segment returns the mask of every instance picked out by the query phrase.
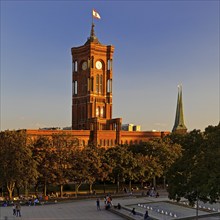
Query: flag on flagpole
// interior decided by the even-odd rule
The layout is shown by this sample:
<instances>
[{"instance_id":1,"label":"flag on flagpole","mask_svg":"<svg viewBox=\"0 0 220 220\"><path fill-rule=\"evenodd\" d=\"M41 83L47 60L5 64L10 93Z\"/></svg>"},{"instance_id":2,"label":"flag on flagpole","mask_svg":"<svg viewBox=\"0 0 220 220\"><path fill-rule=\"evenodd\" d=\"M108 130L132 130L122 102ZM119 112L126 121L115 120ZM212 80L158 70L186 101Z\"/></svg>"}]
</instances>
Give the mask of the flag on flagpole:
<instances>
[{"instance_id":1,"label":"flag on flagpole","mask_svg":"<svg viewBox=\"0 0 220 220\"><path fill-rule=\"evenodd\" d=\"M93 9L92 13L94 18L101 19L101 17L97 11Z\"/></svg>"}]
</instances>

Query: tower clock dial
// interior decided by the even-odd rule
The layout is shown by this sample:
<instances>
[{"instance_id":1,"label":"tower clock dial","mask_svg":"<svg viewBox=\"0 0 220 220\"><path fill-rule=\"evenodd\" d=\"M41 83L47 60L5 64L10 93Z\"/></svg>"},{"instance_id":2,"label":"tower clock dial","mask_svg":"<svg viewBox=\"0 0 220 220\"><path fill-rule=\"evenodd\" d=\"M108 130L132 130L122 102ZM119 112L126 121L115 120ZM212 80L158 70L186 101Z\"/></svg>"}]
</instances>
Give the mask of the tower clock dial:
<instances>
[{"instance_id":1,"label":"tower clock dial","mask_svg":"<svg viewBox=\"0 0 220 220\"><path fill-rule=\"evenodd\" d=\"M99 61L96 62L96 67L97 69L101 69L102 67L102 63Z\"/></svg>"},{"instance_id":2,"label":"tower clock dial","mask_svg":"<svg viewBox=\"0 0 220 220\"><path fill-rule=\"evenodd\" d=\"M88 66L86 61L85 60L82 64L82 70L86 70Z\"/></svg>"}]
</instances>

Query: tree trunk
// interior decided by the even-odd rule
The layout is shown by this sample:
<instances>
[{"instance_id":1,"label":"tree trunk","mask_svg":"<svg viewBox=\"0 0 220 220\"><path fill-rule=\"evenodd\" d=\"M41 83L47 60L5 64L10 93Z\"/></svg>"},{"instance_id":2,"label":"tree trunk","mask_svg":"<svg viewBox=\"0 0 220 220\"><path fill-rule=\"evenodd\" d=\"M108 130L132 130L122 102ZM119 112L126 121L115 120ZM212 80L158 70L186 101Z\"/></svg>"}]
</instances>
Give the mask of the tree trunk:
<instances>
[{"instance_id":1,"label":"tree trunk","mask_svg":"<svg viewBox=\"0 0 220 220\"><path fill-rule=\"evenodd\" d=\"M156 191L156 177L153 177L153 186Z\"/></svg>"},{"instance_id":2,"label":"tree trunk","mask_svg":"<svg viewBox=\"0 0 220 220\"><path fill-rule=\"evenodd\" d=\"M81 185L81 183L75 183L75 197L77 197L78 192Z\"/></svg>"},{"instance_id":3,"label":"tree trunk","mask_svg":"<svg viewBox=\"0 0 220 220\"><path fill-rule=\"evenodd\" d=\"M62 199L63 195L63 184L61 184L60 187L60 196Z\"/></svg>"},{"instance_id":4,"label":"tree trunk","mask_svg":"<svg viewBox=\"0 0 220 220\"><path fill-rule=\"evenodd\" d=\"M103 185L104 195L106 193L106 189L105 182L104 180L104 187Z\"/></svg>"},{"instance_id":5,"label":"tree trunk","mask_svg":"<svg viewBox=\"0 0 220 220\"><path fill-rule=\"evenodd\" d=\"M25 189L25 197L28 197L28 187L26 182L24 187Z\"/></svg>"},{"instance_id":6,"label":"tree trunk","mask_svg":"<svg viewBox=\"0 0 220 220\"><path fill-rule=\"evenodd\" d=\"M131 184L131 180L129 180L129 190L131 193L132 189Z\"/></svg>"},{"instance_id":7,"label":"tree trunk","mask_svg":"<svg viewBox=\"0 0 220 220\"><path fill-rule=\"evenodd\" d=\"M15 186L15 182L7 182L7 188L9 195L9 199L12 200L12 194Z\"/></svg>"},{"instance_id":8,"label":"tree trunk","mask_svg":"<svg viewBox=\"0 0 220 220\"><path fill-rule=\"evenodd\" d=\"M89 183L89 190L92 195L92 192L93 194L92 189L93 184L91 183Z\"/></svg>"},{"instance_id":9,"label":"tree trunk","mask_svg":"<svg viewBox=\"0 0 220 220\"><path fill-rule=\"evenodd\" d=\"M39 184L38 181L34 188L35 192L36 195L38 191L38 186Z\"/></svg>"},{"instance_id":10,"label":"tree trunk","mask_svg":"<svg viewBox=\"0 0 220 220\"><path fill-rule=\"evenodd\" d=\"M16 186L17 195L19 198L20 194L20 187Z\"/></svg>"},{"instance_id":11,"label":"tree trunk","mask_svg":"<svg viewBox=\"0 0 220 220\"><path fill-rule=\"evenodd\" d=\"M166 189L166 177L164 175L163 180L163 188Z\"/></svg>"},{"instance_id":12,"label":"tree trunk","mask_svg":"<svg viewBox=\"0 0 220 220\"><path fill-rule=\"evenodd\" d=\"M43 195L46 196L47 194L47 185L45 180L44 184Z\"/></svg>"},{"instance_id":13,"label":"tree trunk","mask_svg":"<svg viewBox=\"0 0 220 220\"><path fill-rule=\"evenodd\" d=\"M119 174L117 177L117 187L116 191L118 194L120 185L119 178Z\"/></svg>"}]
</instances>

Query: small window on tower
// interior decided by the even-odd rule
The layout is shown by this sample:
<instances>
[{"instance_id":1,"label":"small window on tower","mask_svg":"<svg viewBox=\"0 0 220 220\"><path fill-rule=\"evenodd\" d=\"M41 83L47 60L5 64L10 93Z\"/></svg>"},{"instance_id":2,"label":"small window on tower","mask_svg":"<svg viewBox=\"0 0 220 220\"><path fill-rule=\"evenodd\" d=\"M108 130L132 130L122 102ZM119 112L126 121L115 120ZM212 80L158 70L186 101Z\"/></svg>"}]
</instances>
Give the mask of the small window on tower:
<instances>
[{"instance_id":1,"label":"small window on tower","mask_svg":"<svg viewBox=\"0 0 220 220\"><path fill-rule=\"evenodd\" d=\"M99 115L99 107L97 107L96 110L96 117L100 116Z\"/></svg>"},{"instance_id":2,"label":"small window on tower","mask_svg":"<svg viewBox=\"0 0 220 220\"><path fill-rule=\"evenodd\" d=\"M77 92L78 88L77 90L78 85L77 81L75 81L74 90L74 94L77 94L78 90Z\"/></svg>"},{"instance_id":3,"label":"small window on tower","mask_svg":"<svg viewBox=\"0 0 220 220\"><path fill-rule=\"evenodd\" d=\"M97 75L96 78L96 93L99 93L99 75Z\"/></svg>"},{"instance_id":4,"label":"small window on tower","mask_svg":"<svg viewBox=\"0 0 220 220\"><path fill-rule=\"evenodd\" d=\"M72 73L75 72L75 61L73 61L72 64Z\"/></svg>"},{"instance_id":5,"label":"small window on tower","mask_svg":"<svg viewBox=\"0 0 220 220\"><path fill-rule=\"evenodd\" d=\"M112 68L112 61L113 60L109 59L107 65L107 70L111 70Z\"/></svg>"},{"instance_id":6,"label":"small window on tower","mask_svg":"<svg viewBox=\"0 0 220 220\"><path fill-rule=\"evenodd\" d=\"M110 93L112 92L112 81L113 80L109 79L107 81L107 92Z\"/></svg>"},{"instance_id":7,"label":"small window on tower","mask_svg":"<svg viewBox=\"0 0 220 220\"><path fill-rule=\"evenodd\" d=\"M103 117L104 113L104 107L101 107L100 112L100 116Z\"/></svg>"},{"instance_id":8,"label":"small window on tower","mask_svg":"<svg viewBox=\"0 0 220 220\"><path fill-rule=\"evenodd\" d=\"M76 73L78 70L78 65L77 61L75 61L74 65L74 69Z\"/></svg>"},{"instance_id":9,"label":"small window on tower","mask_svg":"<svg viewBox=\"0 0 220 220\"><path fill-rule=\"evenodd\" d=\"M103 91L103 78L101 74L100 76L100 92L102 95Z\"/></svg>"}]
</instances>

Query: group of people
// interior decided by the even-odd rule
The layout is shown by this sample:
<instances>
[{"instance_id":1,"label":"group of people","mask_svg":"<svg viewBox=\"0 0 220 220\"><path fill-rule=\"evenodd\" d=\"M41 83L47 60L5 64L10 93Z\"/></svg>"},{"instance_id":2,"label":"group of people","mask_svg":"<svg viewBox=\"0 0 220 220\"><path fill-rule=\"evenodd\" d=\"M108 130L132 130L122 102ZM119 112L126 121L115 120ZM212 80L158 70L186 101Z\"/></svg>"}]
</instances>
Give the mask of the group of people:
<instances>
[{"instance_id":1,"label":"group of people","mask_svg":"<svg viewBox=\"0 0 220 220\"><path fill-rule=\"evenodd\" d=\"M105 209L107 210L112 206L113 206L112 198L110 194L106 194L108 195L104 197L104 201Z\"/></svg>"},{"instance_id":2,"label":"group of people","mask_svg":"<svg viewBox=\"0 0 220 220\"><path fill-rule=\"evenodd\" d=\"M148 211L146 211L144 216L144 220L150 220L151 219L148 214ZM131 214L136 215L136 212L134 207L131 212Z\"/></svg>"},{"instance_id":3,"label":"group of people","mask_svg":"<svg viewBox=\"0 0 220 220\"><path fill-rule=\"evenodd\" d=\"M121 206L119 202L118 205L115 205L113 206L112 198L110 194L108 194L108 195L104 197L104 205L106 210L110 209L112 207L119 209L121 209ZM100 198L97 198L96 201L96 206L98 211L102 210L101 209L100 204Z\"/></svg>"},{"instance_id":4,"label":"group of people","mask_svg":"<svg viewBox=\"0 0 220 220\"><path fill-rule=\"evenodd\" d=\"M13 215L17 217L21 217L21 206L19 202L15 204L14 203L12 207L13 211Z\"/></svg>"}]
</instances>

